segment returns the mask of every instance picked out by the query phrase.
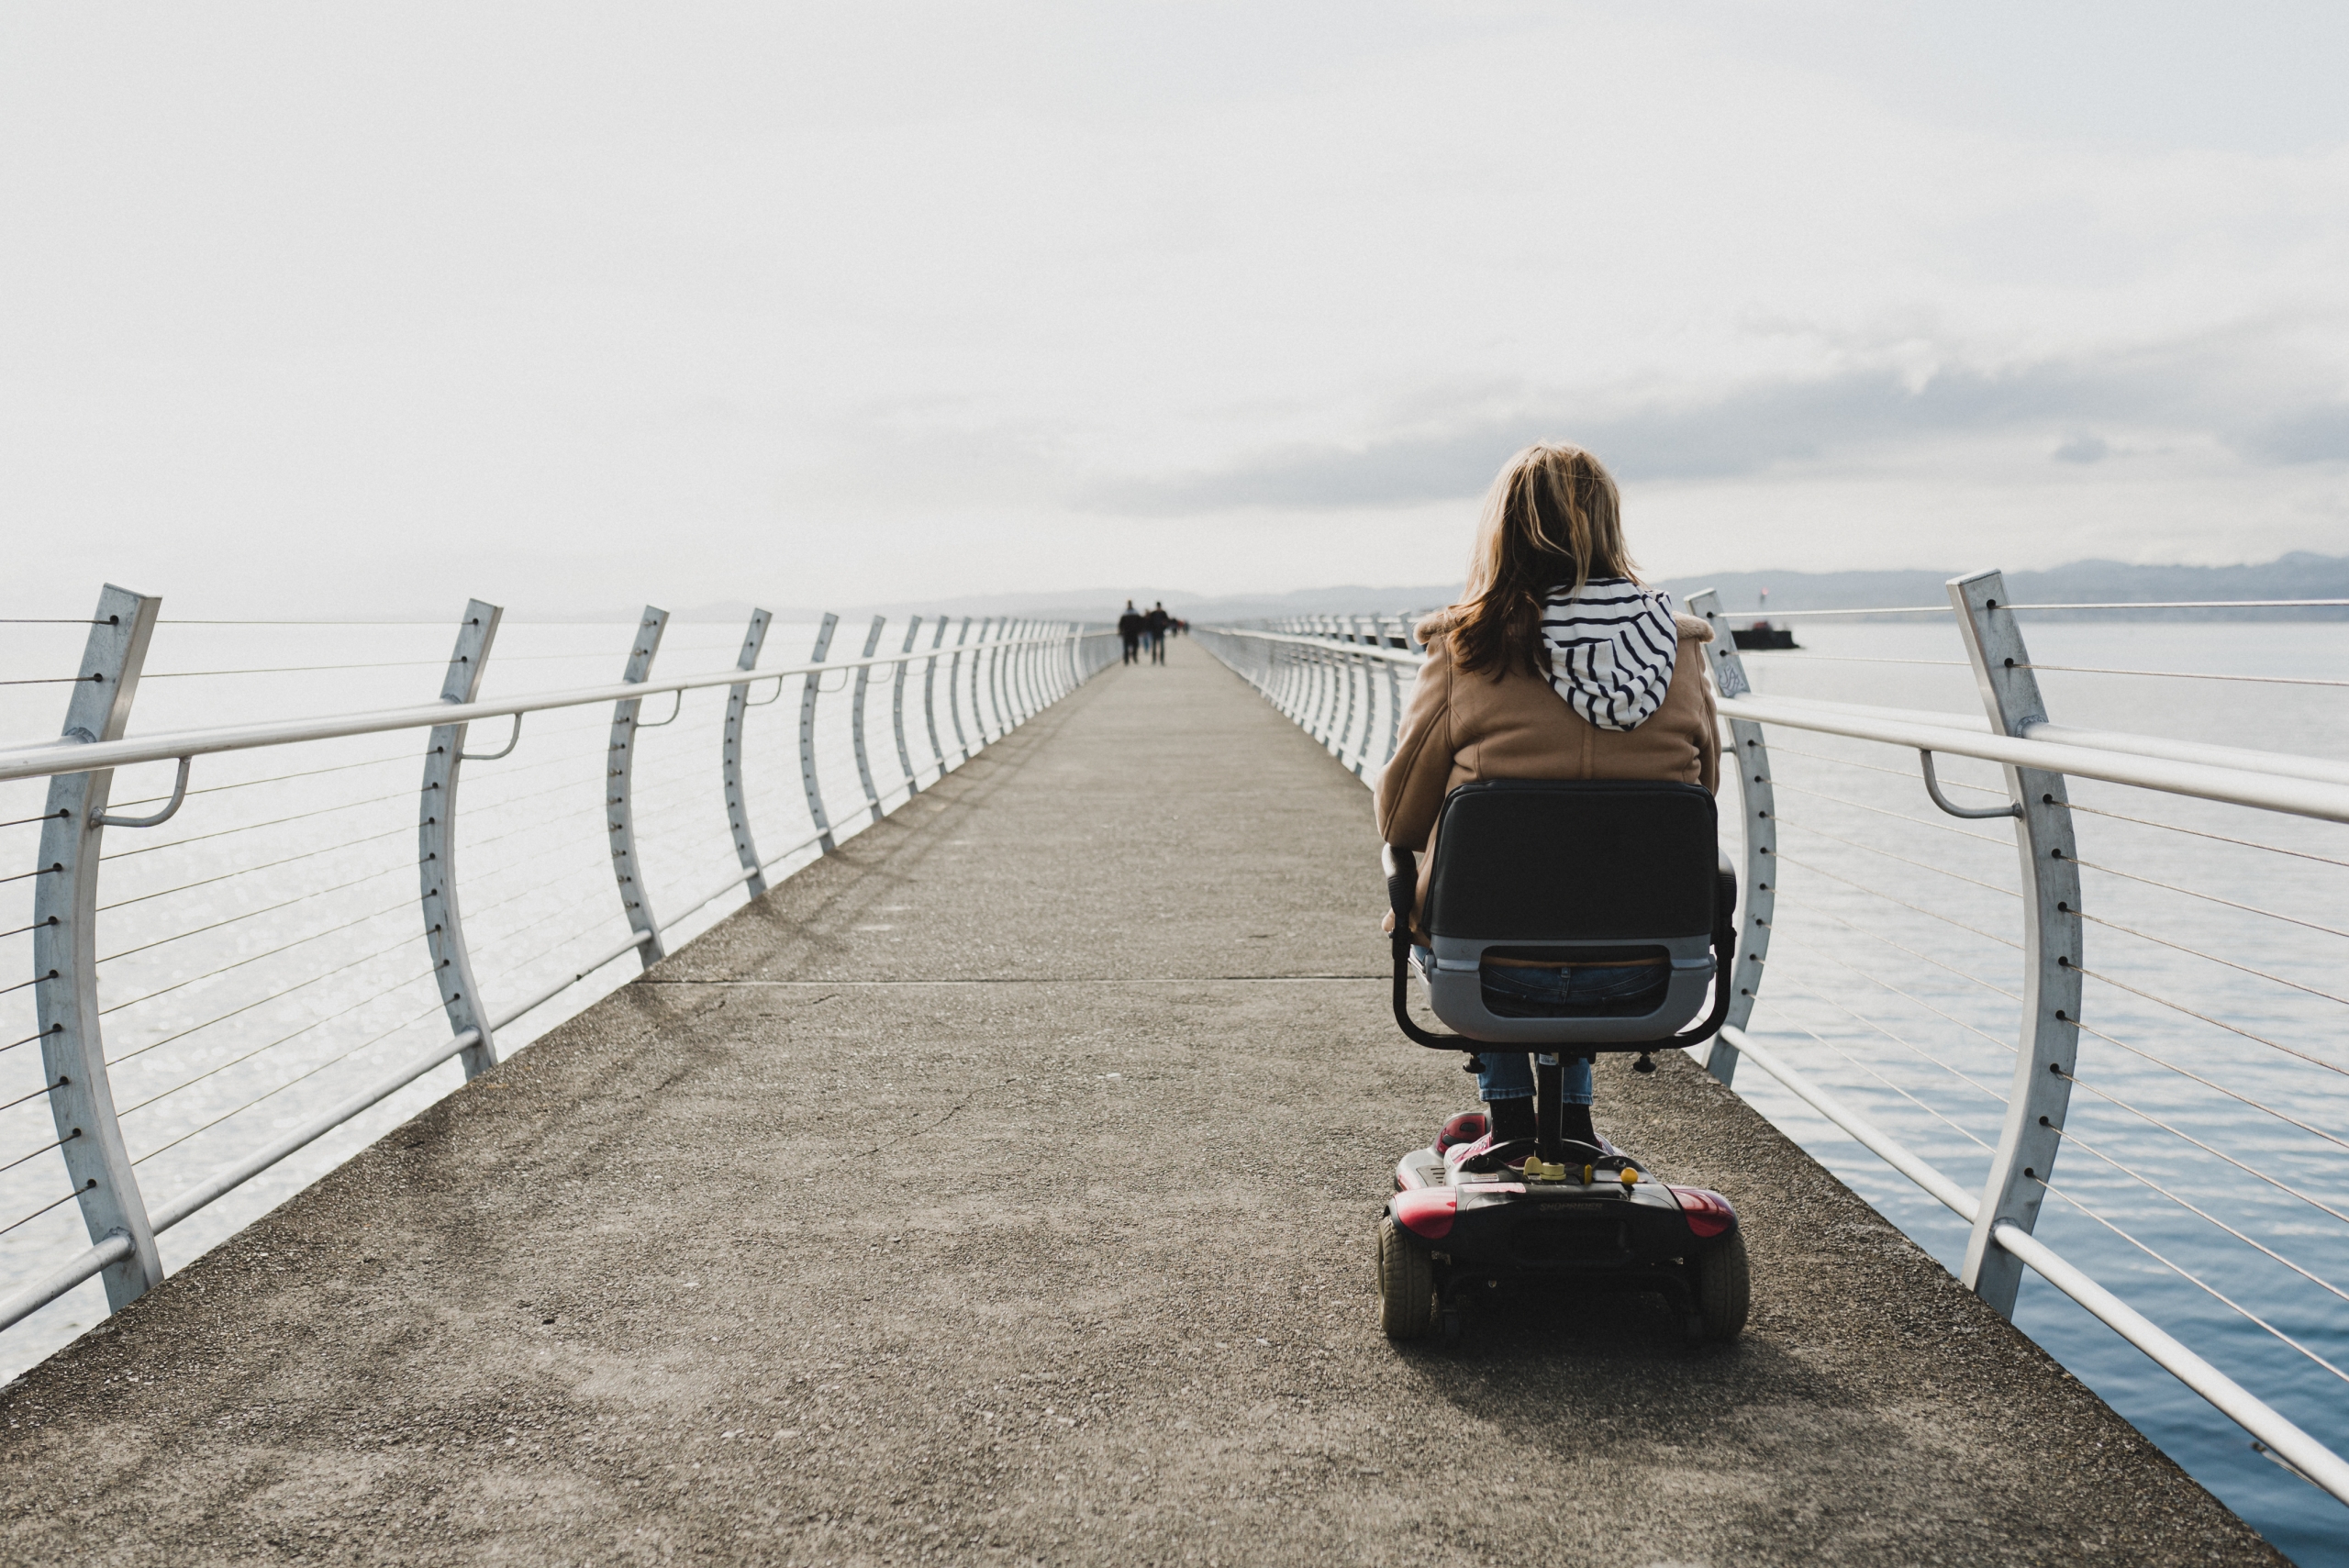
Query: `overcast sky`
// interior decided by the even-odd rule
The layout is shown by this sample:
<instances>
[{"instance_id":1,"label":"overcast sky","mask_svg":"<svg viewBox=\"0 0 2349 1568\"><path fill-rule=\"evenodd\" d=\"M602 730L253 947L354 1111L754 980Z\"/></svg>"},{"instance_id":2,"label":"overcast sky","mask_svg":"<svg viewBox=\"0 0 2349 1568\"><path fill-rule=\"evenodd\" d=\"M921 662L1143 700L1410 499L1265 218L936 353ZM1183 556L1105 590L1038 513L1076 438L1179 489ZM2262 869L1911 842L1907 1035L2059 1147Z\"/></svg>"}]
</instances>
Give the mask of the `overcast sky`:
<instances>
[{"instance_id":1,"label":"overcast sky","mask_svg":"<svg viewBox=\"0 0 2349 1568\"><path fill-rule=\"evenodd\" d=\"M1634 548L1650 569L2039 566L2084 556L2219 562L2349 549L2349 12L2338 4L1610 5L1179 4L303 4L6 6L0 12L0 504L10 547L0 598L14 613L83 613L102 579L168 595L173 613L426 610L477 594L528 611L749 597L796 605L1129 584L1227 592L1456 580L1478 494L1512 449L1542 436L1587 443L1624 478Z\"/></svg>"}]
</instances>

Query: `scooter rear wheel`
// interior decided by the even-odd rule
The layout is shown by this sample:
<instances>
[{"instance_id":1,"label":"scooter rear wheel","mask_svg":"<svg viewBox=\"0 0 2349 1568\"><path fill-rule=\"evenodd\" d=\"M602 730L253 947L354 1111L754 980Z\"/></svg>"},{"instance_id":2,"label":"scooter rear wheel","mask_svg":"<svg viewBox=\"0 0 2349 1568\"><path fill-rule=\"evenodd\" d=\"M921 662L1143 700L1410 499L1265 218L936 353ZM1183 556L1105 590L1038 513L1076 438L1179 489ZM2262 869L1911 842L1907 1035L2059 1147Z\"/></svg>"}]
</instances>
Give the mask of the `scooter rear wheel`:
<instances>
[{"instance_id":1,"label":"scooter rear wheel","mask_svg":"<svg viewBox=\"0 0 2349 1568\"><path fill-rule=\"evenodd\" d=\"M1381 1217L1375 1251L1381 1329L1392 1340L1417 1340L1428 1334L1433 1318L1434 1283L1431 1259L1424 1243L1397 1224L1391 1217Z\"/></svg>"},{"instance_id":2,"label":"scooter rear wheel","mask_svg":"<svg viewBox=\"0 0 2349 1568\"><path fill-rule=\"evenodd\" d=\"M1702 1338L1712 1342L1731 1342L1739 1337L1748 1318L1750 1305L1750 1265L1741 1229L1732 1231L1698 1254L1696 1261L1698 1307L1702 1325Z\"/></svg>"}]
</instances>

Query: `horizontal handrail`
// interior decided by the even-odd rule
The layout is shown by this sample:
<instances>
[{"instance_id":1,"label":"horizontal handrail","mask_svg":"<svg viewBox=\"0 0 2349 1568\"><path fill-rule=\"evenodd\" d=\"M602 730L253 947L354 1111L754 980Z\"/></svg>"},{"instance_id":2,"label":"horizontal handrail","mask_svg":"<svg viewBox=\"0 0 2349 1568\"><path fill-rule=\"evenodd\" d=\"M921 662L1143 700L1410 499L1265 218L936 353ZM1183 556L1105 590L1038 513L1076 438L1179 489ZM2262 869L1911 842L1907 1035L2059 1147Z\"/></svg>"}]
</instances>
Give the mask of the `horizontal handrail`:
<instances>
[{"instance_id":1,"label":"horizontal handrail","mask_svg":"<svg viewBox=\"0 0 2349 1568\"><path fill-rule=\"evenodd\" d=\"M1848 709L1844 705L1749 695L1720 700L1722 717L1827 733L2138 787L2340 822L2349 822L2349 784L2281 774L2241 765L2224 766L2119 751L2103 746L2000 736L1941 722L1936 715L1900 719L1880 717L1884 710ZM2034 729L2041 734L2055 727L2041 725Z\"/></svg>"},{"instance_id":2,"label":"horizontal handrail","mask_svg":"<svg viewBox=\"0 0 2349 1568\"><path fill-rule=\"evenodd\" d=\"M2165 737L2041 722L2022 726L2021 739L2318 782L2349 784L2349 762L2266 751L2174 740ZM1980 713L1958 713L1853 704L1772 695L1769 702L1815 706L1826 712L1950 728L1987 735L1990 726Z\"/></svg>"},{"instance_id":3,"label":"horizontal handrail","mask_svg":"<svg viewBox=\"0 0 2349 1568\"><path fill-rule=\"evenodd\" d=\"M1934 751L2336 821L2349 822L2349 762L2043 723L2026 727L2021 738L1991 735L1982 716L1749 695L1720 700L1721 715ZM1419 653L1308 636L1217 627L1216 633L1335 651L1417 668L1424 660Z\"/></svg>"},{"instance_id":4,"label":"horizontal handrail","mask_svg":"<svg viewBox=\"0 0 2349 1568\"><path fill-rule=\"evenodd\" d=\"M952 656L955 647L850 660L817 662L750 672L733 666L718 673L561 690L493 701L425 704L340 716L220 727L128 738L114 741L37 746L0 750L0 782L117 768L148 762L445 725L742 684L776 677L913 663ZM1116 635L1097 630L965 645L961 651L1065 644L1071 640Z\"/></svg>"},{"instance_id":5,"label":"horizontal handrail","mask_svg":"<svg viewBox=\"0 0 2349 1568\"><path fill-rule=\"evenodd\" d=\"M2253 608L2349 607L2349 599L2317 598L2218 601L2153 601L2014 604L2001 606L2011 611L2156 610ZM1944 603L1936 605L1807 609L1768 608L1734 612L1734 618L1753 617L1777 619L1842 617L1881 615L1950 614L1953 606ZM1732 612L1723 612L1723 619L1732 618Z\"/></svg>"},{"instance_id":6,"label":"horizontal handrail","mask_svg":"<svg viewBox=\"0 0 2349 1568\"><path fill-rule=\"evenodd\" d=\"M2108 1291L2047 1245L2010 1223L2001 1222L1992 1229L1992 1240L2143 1352L2324 1491L2349 1504L2349 1462ZM1978 1200L1900 1142L1850 1108L1742 1030L1730 1025L1720 1036L1759 1067L1932 1196L1971 1223L1978 1212Z\"/></svg>"},{"instance_id":7,"label":"horizontal handrail","mask_svg":"<svg viewBox=\"0 0 2349 1568\"><path fill-rule=\"evenodd\" d=\"M117 1234L109 1236L15 1294L0 1301L0 1329L6 1329L130 1256L134 1247L128 1237Z\"/></svg>"},{"instance_id":8,"label":"horizontal handrail","mask_svg":"<svg viewBox=\"0 0 2349 1568\"><path fill-rule=\"evenodd\" d=\"M1332 651L1383 660L1415 668L1424 662L1424 655L1415 651L1353 641L1335 636L1313 636L1216 626L1200 628L1212 633L1308 647L1323 651Z\"/></svg>"}]
</instances>

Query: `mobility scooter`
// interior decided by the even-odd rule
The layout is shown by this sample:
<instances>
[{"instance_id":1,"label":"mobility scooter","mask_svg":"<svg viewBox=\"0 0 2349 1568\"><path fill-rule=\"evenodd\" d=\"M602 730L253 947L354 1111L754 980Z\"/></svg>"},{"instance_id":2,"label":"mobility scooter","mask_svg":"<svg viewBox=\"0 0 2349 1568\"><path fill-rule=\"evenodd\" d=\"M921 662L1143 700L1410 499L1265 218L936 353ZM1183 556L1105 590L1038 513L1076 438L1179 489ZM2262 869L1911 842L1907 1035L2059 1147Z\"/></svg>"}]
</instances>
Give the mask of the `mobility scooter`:
<instances>
[{"instance_id":1,"label":"mobility scooter","mask_svg":"<svg viewBox=\"0 0 2349 1568\"><path fill-rule=\"evenodd\" d=\"M1383 855L1395 921L1393 1012L1403 1032L1422 1047L1473 1053L1486 1048L1533 1051L1536 1137L1495 1143L1480 1112L1453 1116L1431 1145L1403 1156L1377 1235L1381 1327L1391 1339L1458 1338L1469 1289L1514 1278L1559 1293L1639 1291L1661 1294L1676 1307L1691 1338L1734 1340L1748 1317L1749 1268L1735 1211L1718 1192L1666 1184L1619 1149L1562 1137L1562 1062L1602 1052L1639 1052L1638 1072L1653 1072L1653 1051L1698 1043L1718 1031L1728 1011L1734 953L1736 876L1719 855L1714 799L1694 784L1635 781L1486 781L1455 789L1440 810L1421 924L1433 955L1422 972L1432 1012L1456 1034L1425 1029L1408 1013L1418 856L1388 846ZM1486 991L1487 959L1532 963L1654 963L1664 972L1660 986L1609 1011L1533 1017ZM1706 1006L1703 1022L1675 1034Z\"/></svg>"}]
</instances>

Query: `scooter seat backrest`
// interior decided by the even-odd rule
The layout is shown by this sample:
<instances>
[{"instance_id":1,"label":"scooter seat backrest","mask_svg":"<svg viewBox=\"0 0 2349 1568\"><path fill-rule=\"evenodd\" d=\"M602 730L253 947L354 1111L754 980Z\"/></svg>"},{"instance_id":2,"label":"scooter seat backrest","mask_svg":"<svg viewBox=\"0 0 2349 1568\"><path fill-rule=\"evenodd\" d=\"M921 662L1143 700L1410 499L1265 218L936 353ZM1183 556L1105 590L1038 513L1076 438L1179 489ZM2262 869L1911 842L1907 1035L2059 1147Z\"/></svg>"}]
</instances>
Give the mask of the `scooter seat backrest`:
<instances>
[{"instance_id":1,"label":"scooter seat backrest","mask_svg":"<svg viewBox=\"0 0 2349 1568\"><path fill-rule=\"evenodd\" d=\"M1464 785L1448 796L1439 817L1421 924L1431 942L1433 964L1425 971L1432 1010L1459 1034L1477 1040L1596 1050L1643 1049L1697 1017L1716 974L1715 934L1736 895L1720 869L1714 798L1694 784L1642 781L1490 781ZM1495 1013L1486 1006L1481 975L1487 958L1534 964L1657 964L1661 993L1636 1017L1617 1009L1538 1017Z\"/></svg>"},{"instance_id":2,"label":"scooter seat backrest","mask_svg":"<svg viewBox=\"0 0 2349 1568\"><path fill-rule=\"evenodd\" d=\"M1449 795L1440 815L1422 924L1431 936L1508 943L1581 943L1708 937L1713 929L1718 854L1715 802L1707 790L1687 784L1645 781L1487 781L1464 785Z\"/></svg>"}]
</instances>

